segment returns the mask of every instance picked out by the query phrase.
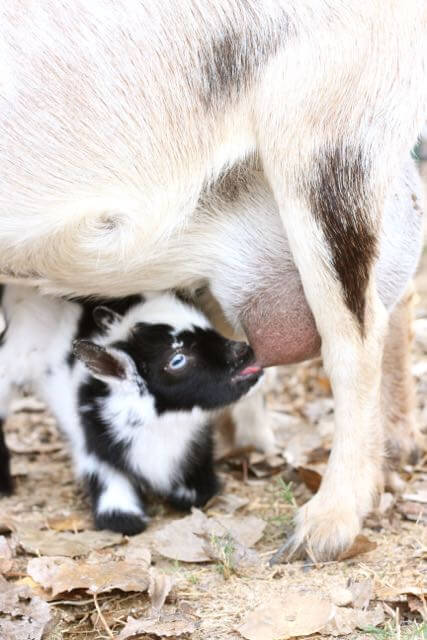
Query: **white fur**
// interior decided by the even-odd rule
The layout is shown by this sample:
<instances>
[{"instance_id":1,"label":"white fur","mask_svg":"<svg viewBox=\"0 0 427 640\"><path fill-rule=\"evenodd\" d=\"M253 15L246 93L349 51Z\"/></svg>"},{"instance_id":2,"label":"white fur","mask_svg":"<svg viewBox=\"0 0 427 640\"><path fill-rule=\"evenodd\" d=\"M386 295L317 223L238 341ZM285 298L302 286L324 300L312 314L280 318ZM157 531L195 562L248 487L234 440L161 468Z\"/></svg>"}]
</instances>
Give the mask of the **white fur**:
<instances>
[{"instance_id":1,"label":"white fur","mask_svg":"<svg viewBox=\"0 0 427 640\"><path fill-rule=\"evenodd\" d=\"M119 393L115 393L107 397L102 404L102 414L109 425L113 440L129 443L128 463L131 470L137 475L148 479L152 488L160 493L166 493L171 490L173 484L182 480L179 476L180 462L184 456L190 442L197 437L199 431L205 424L209 412L196 408L190 412L169 411L159 417L154 410L154 398L147 393L141 396L136 389L134 393L125 398Z\"/></svg>"},{"instance_id":2,"label":"white fur","mask_svg":"<svg viewBox=\"0 0 427 640\"><path fill-rule=\"evenodd\" d=\"M185 241L179 246L189 266L197 254L197 237L190 227L201 189L224 169L257 150L288 186L295 184L295 176L313 172L312 155L331 147L336 140L360 144L371 153L375 150L375 170L388 188L426 119L427 103L425 64L426 15L423 0L415 0L405 7L400 2L376 0L362 5L356 0L319 0L314 9L308 0L273 0L261 5L253 0L247 4L247 14L237 0L200 4L190 0L147 3L99 0L89 4L77 2L70 8L45 0L42 6L25 4L25 12L3 0L1 51L2 100L0 107L2 186L0 194L0 264L7 275L21 275L52 290L120 296L135 290L166 289L151 263L162 262L167 278L179 284L183 276L166 260L169 244L188 231L189 253ZM199 61L205 42L220 40L228 25L251 27L254 15L260 38L269 42L280 17L290 26L277 53L269 58L250 90L212 110L205 110L196 91L205 85Z\"/></svg>"}]
</instances>

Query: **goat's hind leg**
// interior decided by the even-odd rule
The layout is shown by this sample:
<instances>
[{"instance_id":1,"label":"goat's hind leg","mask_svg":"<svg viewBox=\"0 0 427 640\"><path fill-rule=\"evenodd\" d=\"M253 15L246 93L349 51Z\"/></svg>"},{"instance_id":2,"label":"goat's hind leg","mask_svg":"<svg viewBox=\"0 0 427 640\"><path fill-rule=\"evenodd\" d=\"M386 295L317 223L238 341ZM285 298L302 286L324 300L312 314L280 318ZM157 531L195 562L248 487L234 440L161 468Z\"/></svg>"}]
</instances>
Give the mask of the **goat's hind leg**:
<instances>
[{"instance_id":1,"label":"goat's hind leg","mask_svg":"<svg viewBox=\"0 0 427 640\"><path fill-rule=\"evenodd\" d=\"M404 296L390 314L390 321L384 348L382 389L382 399L383 413L385 420L385 437L386 457L385 461L386 475L386 485L393 490L403 489L403 484L396 472L404 463L416 464L421 450L426 446L417 427L415 416L415 386L411 368L411 350L413 338L412 322L414 289L411 284Z\"/></svg>"},{"instance_id":2,"label":"goat's hind leg","mask_svg":"<svg viewBox=\"0 0 427 640\"><path fill-rule=\"evenodd\" d=\"M12 495L14 487L10 469L10 453L6 444L4 434L4 424L8 414L11 392L10 386L5 371L0 366L0 495ZM0 359L1 357L1 348L0 350Z\"/></svg>"},{"instance_id":3,"label":"goat's hind leg","mask_svg":"<svg viewBox=\"0 0 427 640\"><path fill-rule=\"evenodd\" d=\"M10 470L10 454L4 438L3 426L5 418L0 413L0 495L9 495L13 493L13 482Z\"/></svg>"},{"instance_id":4,"label":"goat's hind leg","mask_svg":"<svg viewBox=\"0 0 427 640\"><path fill-rule=\"evenodd\" d=\"M316 560L336 557L351 544L361 527L363 519L372 508L374 496L382 487L382 473L384 449L380 402L381 368L384 337L387 324L387 314L377 294L373 270L382 198L380 187L377 191L361 154L353 149L340 148L333 154L326 152L308 167L301 178L293 193L286 193L279 181L272 176L272 182L295 262L299 270L306 297L314 316L321 339L324 365L330 379L335 402L335 433L329 462L318 493L298 511L294 535L286 546L292 551L303 548Z\"/></svg>"}]
</instances>

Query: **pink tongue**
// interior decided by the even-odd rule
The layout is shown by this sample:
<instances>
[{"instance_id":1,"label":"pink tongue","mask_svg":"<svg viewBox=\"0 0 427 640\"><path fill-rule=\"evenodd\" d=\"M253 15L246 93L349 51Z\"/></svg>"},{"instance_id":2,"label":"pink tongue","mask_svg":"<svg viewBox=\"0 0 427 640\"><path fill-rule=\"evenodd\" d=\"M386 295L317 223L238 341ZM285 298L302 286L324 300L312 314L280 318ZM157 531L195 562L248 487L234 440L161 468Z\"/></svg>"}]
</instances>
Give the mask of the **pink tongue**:
<instances>
[{"instance_id":1,"label":"pink tongue","mask_svg":"<svg viewBox=\"0 0 427 640\"><path fill-rule=\"evenodd\" d=\"M240 372L240 375L246 376L247 375L256 374L260 372L261 371L261 367L253 365L247 367Z\"/></svg>"}]
</instances>

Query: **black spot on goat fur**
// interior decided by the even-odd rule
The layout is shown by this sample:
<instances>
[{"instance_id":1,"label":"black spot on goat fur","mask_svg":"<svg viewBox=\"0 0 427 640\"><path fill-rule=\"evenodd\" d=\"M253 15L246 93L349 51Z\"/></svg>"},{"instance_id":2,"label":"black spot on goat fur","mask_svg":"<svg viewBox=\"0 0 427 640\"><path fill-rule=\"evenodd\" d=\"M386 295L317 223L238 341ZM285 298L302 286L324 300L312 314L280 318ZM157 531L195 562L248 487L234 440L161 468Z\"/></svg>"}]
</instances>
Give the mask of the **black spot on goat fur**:
<instances>
[{"instance_id":1,"label":"black spot on goat fur","mask_svg":"<svg viewBox=\"0 0 427 640\"><path fill-rule=\"evenodd\" d=\"M361 152L354 148L343 147L320 158L315 175L309 186L309 200L314 217L320 223L331 251L334 268L343 288L343 292L346 305L356 317L363 336L365 317L366 293L370 271L377 252L377 238L374 212L369 211L370 203L368 192L369 168L363 160Z\"/></svg>"},{"instance_id":2,"label":"black spot on goat fur","mask_svg":"<svg viewBox=\"0 0 427 640\"><path fill-rule=\"evenodd\" d=\"M128 441L124 439L120 441L112 437L109 425L104 422L100 406L100 402L110 395L110 390L107 384L100 380L91 376L79 387L78 398L78 404L80 411L81 423L84 431L86 446L89 453L95 453L98 458L104 462L109 463L114 460L114 466L121 471L126 473L127 469L126 461L126 457L129 447Z\"/></svg>"},{"instance_id":3,"label":"black spot on goat fur","mask_svg":"<svg viewBox=\"0 0 427 640\"><path fill-rule=\"evenodd\" d=\"M194 489L196 493L195 500L190 502L181 496L172 494L168 500L174 507L181 510L185 510L189 509L193 506L200 507L204 506L220 489L220 483L214 469L214 454L213 427L207 423L202 431L198 435L198 439L191 442L186 453L185 460L181 470L182 482L187 488Z\"/></svg>"},{"instance_id":4,"label":"black spot on goat fur","mask_svg":"<svg viewBox=\"0 0 427 640\"><path fill-rule=\"evenodd\" d=\"M246 0L237 0L233 5L233 15L214 15L210 22L218 25L214 31L211 26L208 32L217 34L212 38L204 41L199 52L201 87L201 99L206 108L219 107L223 102L239 95L246 90L269 59L276 54L281 44L289 33L289 18L284 12L279 12L275 18L265 15L262 10L257 10Z\"/></svg>"},{"instance_id":5,"label":"black spot on goat fur","mask_svg":"<svg viewBox=\"0 0 427 640\"><path fill-rule=\"evenodd\" d=\"M82 314L81 314L74 340L82 340L91 338L95 333L99 335L103 332L96 323L93 316L94 309L99 306L104 306L122 315L123 315L134 306L143 301L143 296L139 295L132 295L123 298L101 299L89 299L74 298L73 300L82 306ZM67 356L67 363L71 366L75 360L75 355L72 348Z\"/></svg>"}]
</instances>

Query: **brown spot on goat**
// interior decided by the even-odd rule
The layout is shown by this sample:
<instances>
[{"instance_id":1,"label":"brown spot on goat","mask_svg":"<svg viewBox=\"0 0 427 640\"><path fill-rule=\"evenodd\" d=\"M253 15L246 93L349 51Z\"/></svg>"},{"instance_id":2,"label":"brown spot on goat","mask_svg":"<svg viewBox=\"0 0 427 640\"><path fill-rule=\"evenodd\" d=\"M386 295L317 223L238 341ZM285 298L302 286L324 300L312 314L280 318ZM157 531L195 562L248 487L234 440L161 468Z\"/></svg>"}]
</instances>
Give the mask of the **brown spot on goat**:
<instances>
[{"instance_id":1,"label":"brown spot on goat","mask_svg":"<svg viewBox=\"0 0 427 640\"><path fill-rule=\"evenodd\" d=\"M309 186L309 198L314 217L320 224L332 254L333 265L339 280L342 284L344 297L347 306L357 319L362 333L364 332L365 308L365 295L372 263L376 255L377 249L376 228L371 214L368 193L369 169L359 150L347 147L337 148L320 159L315 176Z\"/></svg>"}]
</instances>

